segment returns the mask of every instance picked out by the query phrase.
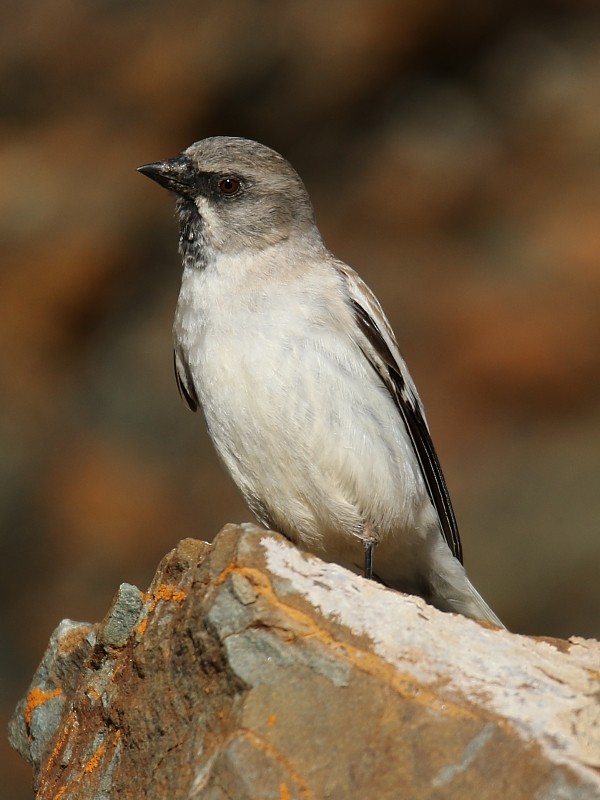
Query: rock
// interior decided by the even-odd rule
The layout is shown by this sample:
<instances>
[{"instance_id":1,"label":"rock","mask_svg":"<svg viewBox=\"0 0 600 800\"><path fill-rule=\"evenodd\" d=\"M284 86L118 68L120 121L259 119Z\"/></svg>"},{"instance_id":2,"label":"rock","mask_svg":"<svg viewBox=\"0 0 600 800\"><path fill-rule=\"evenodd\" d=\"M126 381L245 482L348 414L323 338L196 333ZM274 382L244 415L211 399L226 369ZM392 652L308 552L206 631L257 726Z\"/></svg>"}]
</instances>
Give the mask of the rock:
<instances>
[{"instance_id":1,"label":"rock","mask_svg":"<svg viewBox=\"0 0 600 800\"><path fill-rule=\"evenodd\" d=\"M395 593L297 550L280 536L249 525L225 527L211 545L188 538L164 558L147 594L123 584L105 620L98 626L64 622L57 628L25 699L19 704L10 726L10 742L33 765L37 799L84 800L150 798L209 800L308 800L312 798L433 798L588 799L600 797L600 643L578 639L566 641L527 638L435 610L418 598Z\"/></svg>"},{"instance_id":2,"label":"rock","mask_svg":"<svg viewBox=\"0 0 600 800\"><path fill-rule=\"evenodd\" d=\"M26 697L20 702L9 726L9 736L11 743L37 769L51 748L51 744L60 725L63 712L68 700L75 690L82 674L83 666L94 640L94 626L63 619L52 635L48 647Z\"/></svg>"}]
</instances>

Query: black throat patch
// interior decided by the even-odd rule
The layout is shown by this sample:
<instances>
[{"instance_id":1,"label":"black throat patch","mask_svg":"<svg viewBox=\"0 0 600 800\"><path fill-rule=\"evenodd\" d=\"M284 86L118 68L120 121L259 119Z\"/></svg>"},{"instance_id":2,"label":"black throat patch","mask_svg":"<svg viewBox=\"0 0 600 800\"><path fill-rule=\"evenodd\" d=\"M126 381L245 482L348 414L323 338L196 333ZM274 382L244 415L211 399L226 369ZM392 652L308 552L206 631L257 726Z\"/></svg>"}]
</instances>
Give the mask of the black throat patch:
<instances>
[{"instance_id":1,"label":"black throat patch","mask_svg":"<svg viewBox=\"0 0 600 800\"><path fill-rule=\"evenodd\" d=\"M180 226L179 248L184 268L201 269L207 265L207 244L203 229L203 221L194 202L186 198L178 197L176 205L176 209Z\"/></svg>"}]
</instances>

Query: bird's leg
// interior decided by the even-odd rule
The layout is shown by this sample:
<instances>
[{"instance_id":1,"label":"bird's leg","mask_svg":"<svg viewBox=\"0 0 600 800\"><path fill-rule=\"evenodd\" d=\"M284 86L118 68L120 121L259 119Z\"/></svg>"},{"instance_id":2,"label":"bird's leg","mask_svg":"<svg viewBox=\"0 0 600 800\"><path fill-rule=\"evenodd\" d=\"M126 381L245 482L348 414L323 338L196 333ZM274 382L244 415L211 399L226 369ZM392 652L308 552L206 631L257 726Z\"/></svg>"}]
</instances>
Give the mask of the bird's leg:
<instances>
[{"instance_id":1,"label":"bird's leg","mask_svg":"<svg viewBox=\"0 0 600 800\"><path fill-rule=\"evenodd\" d=\"M374 550L377 539L377 535L367 523L364 527L362 540L364 549L364 577L371 580L373 579L373 566Z\"/></svg>"},{"instance_id":2,"label":"bird's leg","mask_svg":"<svg viewBox=\"0 0 600 800\"><path fill-rule=\"evenodd\" d=\"M373 564L374 542L370 540L363 540L364 552L364 577L371 580L373 579Z\"/></svg>"}]
</instances>

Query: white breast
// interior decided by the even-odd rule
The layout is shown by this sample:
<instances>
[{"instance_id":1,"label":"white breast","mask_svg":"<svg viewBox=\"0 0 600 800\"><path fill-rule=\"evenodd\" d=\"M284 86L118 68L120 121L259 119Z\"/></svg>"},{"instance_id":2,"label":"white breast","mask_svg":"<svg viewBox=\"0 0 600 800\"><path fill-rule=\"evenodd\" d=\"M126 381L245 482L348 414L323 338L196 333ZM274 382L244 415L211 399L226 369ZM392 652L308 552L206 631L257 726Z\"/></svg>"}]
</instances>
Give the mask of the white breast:
<instances>
[{"instance_id":1,"label":"white breast","mask_svg":"<svg viewBox=\"0 0 600 800\"><path fill-rule=\"evenodd\" d=\"M401 529L415 528L415 520L427 501L414 454L394 402L351 336L354 325L333 271L304 272L301 281L289 276L285 281L273 279L260 290L250 276L240 283L240 273L229 274L224 261L216 272L185 273L174 328L185 353L214 444L246 498L261 520L317 550L326 541L360 534L366 522L383 538Z\"/></svg>"}]
</instances>

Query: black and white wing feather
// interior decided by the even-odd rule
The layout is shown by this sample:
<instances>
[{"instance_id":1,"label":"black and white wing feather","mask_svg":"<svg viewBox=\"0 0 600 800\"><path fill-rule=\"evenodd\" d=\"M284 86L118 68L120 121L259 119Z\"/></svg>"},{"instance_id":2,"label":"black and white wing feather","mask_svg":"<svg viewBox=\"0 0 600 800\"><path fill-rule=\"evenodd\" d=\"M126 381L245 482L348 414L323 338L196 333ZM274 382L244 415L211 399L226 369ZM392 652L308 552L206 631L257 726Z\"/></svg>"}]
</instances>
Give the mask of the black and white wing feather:
<instances>
[{"instance_id":1,"label":"black and white wing feather","mask_svg":"<svg viewBox=\"0 0 600 800\"><path fill-rule=\"evenodd\" d=\"M191 411L196 412L200 404L196 391L189 366L181 350L176 346L174 350L174 370L178 389L182 399Z\"/></svg>"},{"instance_id":2,"label":"black and white wing feather","mask_svg":"<svg viewBox=\"0 0 600 800\"><path fill-rule=\"evenodd\" d=\"M377 299L360 278L344 264L336 261L336 267L343 276L350 306L362 335L358 343L363 353L388 389L403 420L423 475L427 491L437 513L443 535L453 555L462 563L462 548L457 524L449 494L438 458L431 439L423 408L414 383L400 354L394 335Z\"/></svg>"}]
</instances>

